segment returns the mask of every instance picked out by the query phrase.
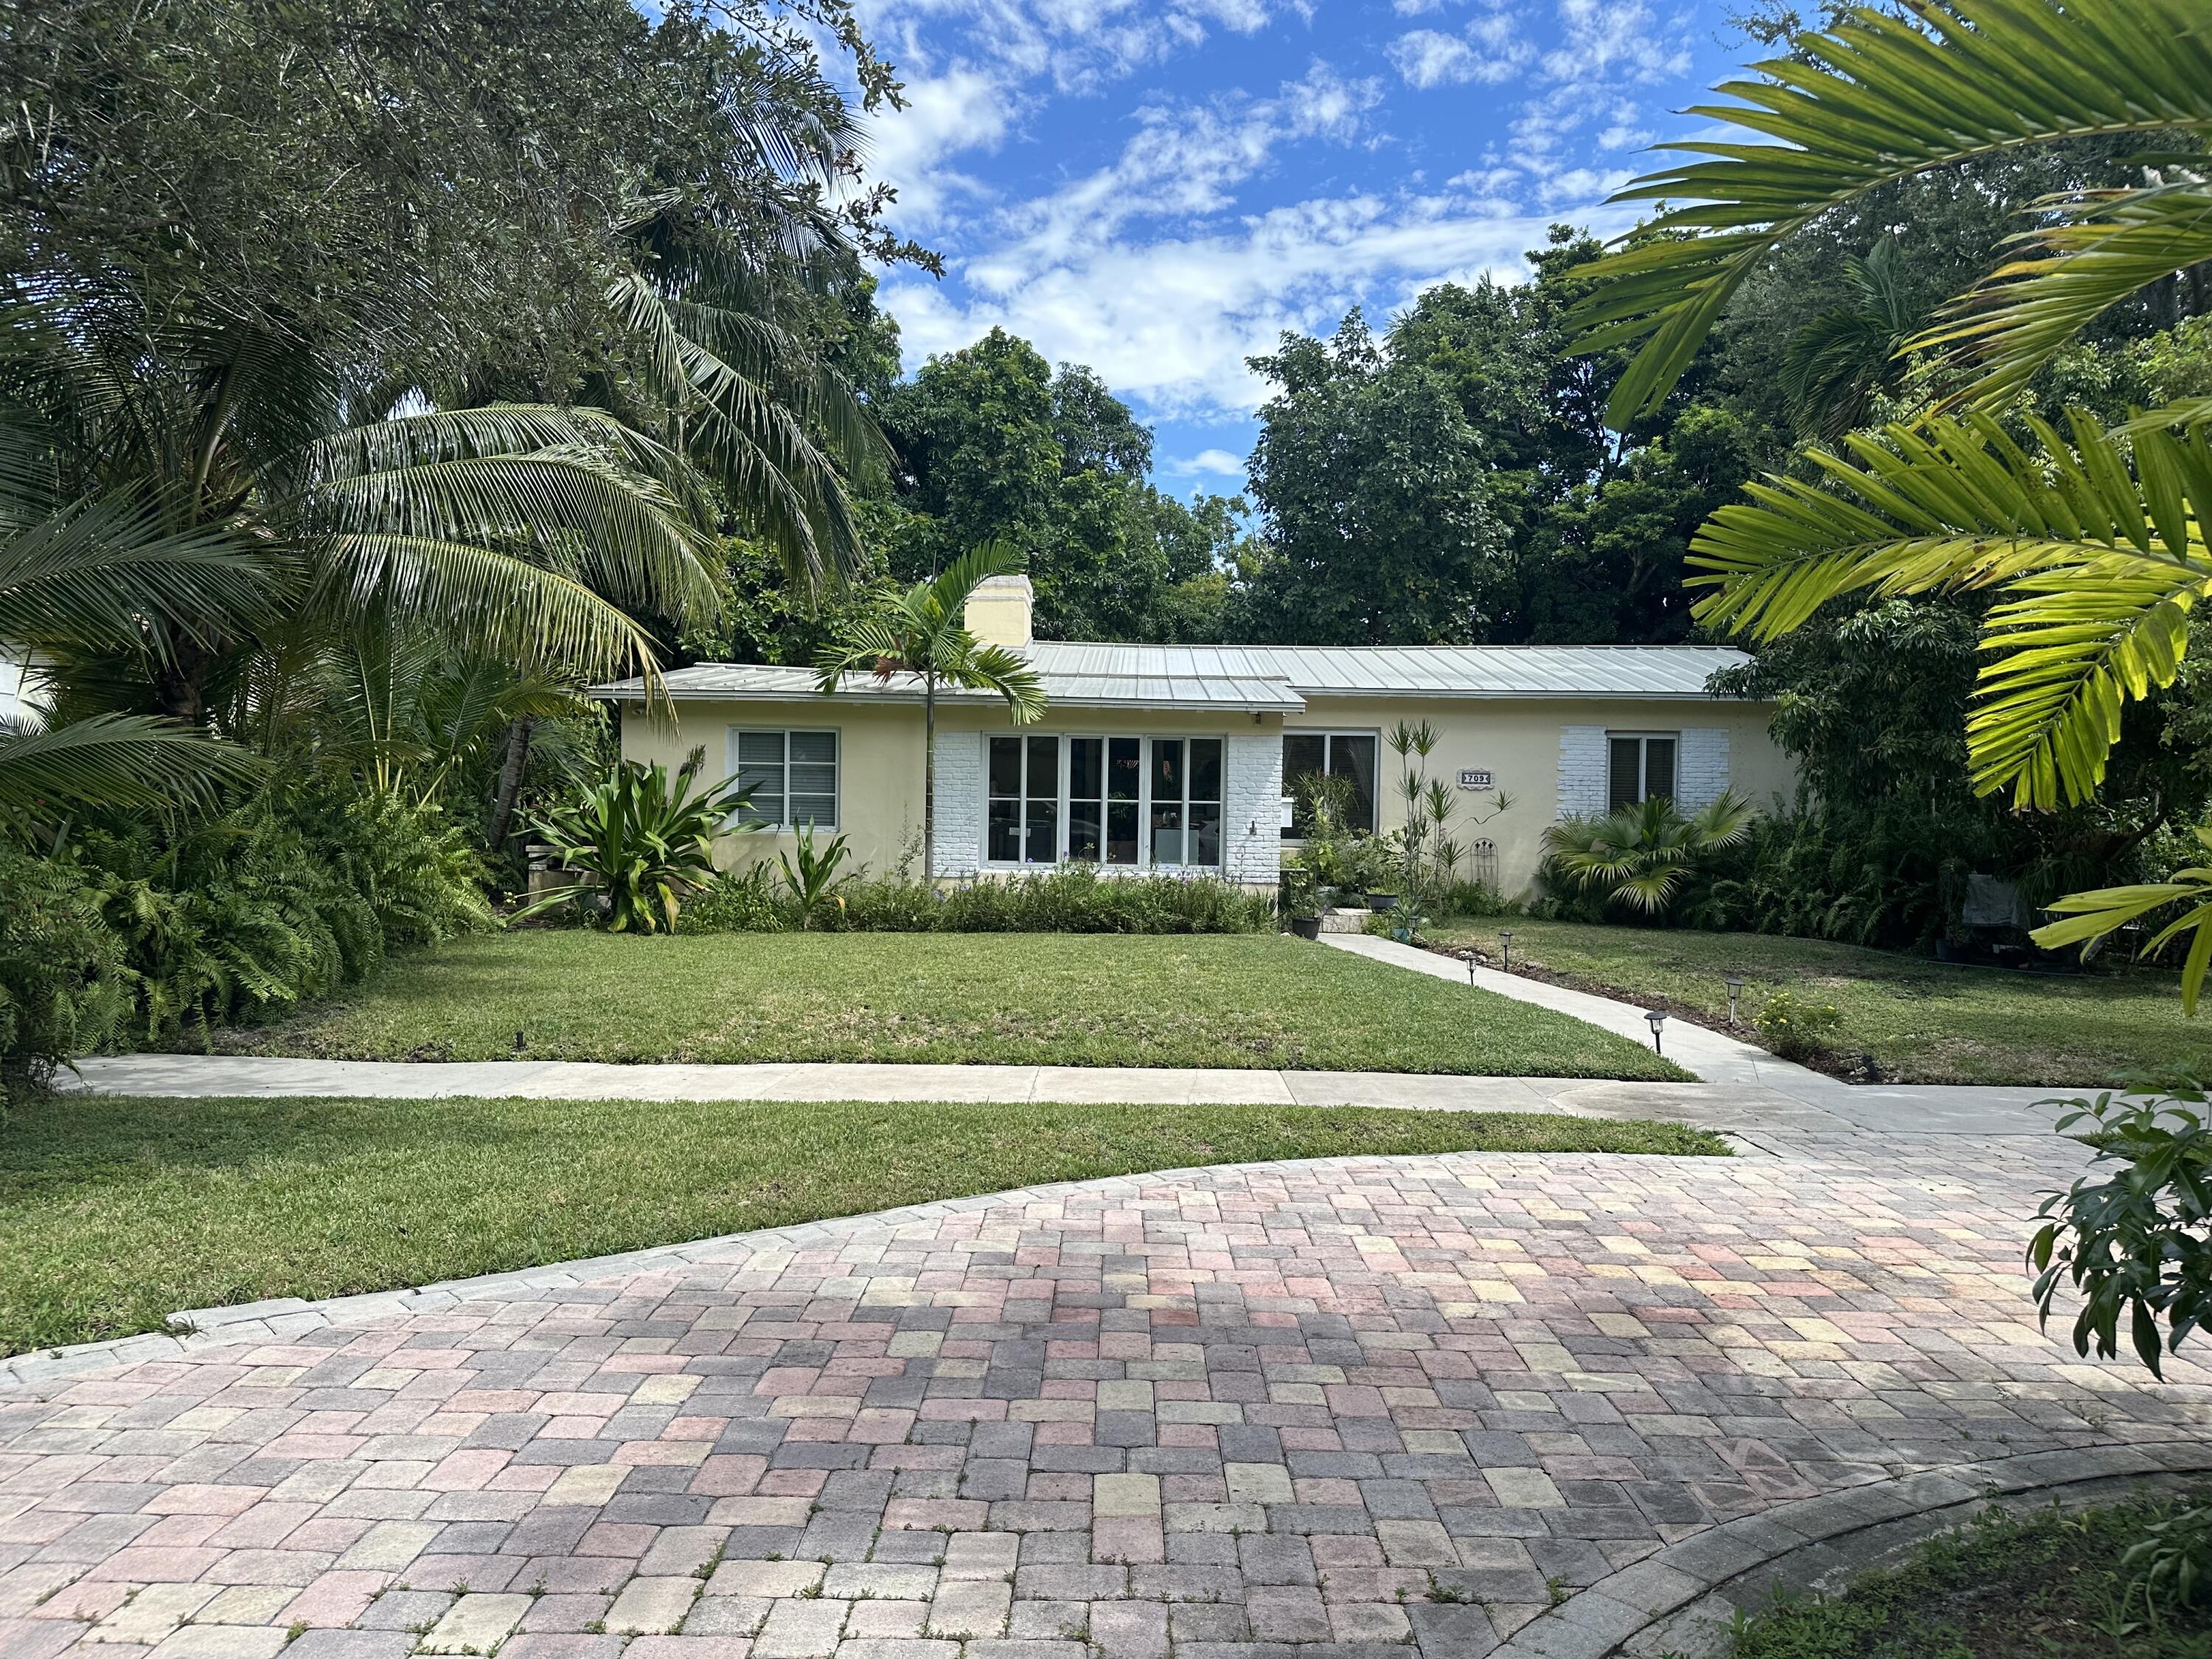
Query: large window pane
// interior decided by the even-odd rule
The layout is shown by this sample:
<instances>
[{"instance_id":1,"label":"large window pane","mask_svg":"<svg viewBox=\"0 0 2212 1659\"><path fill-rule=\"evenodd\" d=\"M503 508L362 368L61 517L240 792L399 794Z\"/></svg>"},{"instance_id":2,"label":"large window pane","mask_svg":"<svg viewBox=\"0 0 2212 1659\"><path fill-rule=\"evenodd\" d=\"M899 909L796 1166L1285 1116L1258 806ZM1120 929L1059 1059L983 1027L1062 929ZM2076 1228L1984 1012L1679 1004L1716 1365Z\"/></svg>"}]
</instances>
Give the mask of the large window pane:
<instances>
[{"instance_id":1,"label":"large window pane","mask_svg":"<svg viewBox=\"0 0 2212 1659\"><path fill-rule=\"evenodd\" d=\"M1184 862L1183 810L1180 801L1164 803L1156 799L1153 802L1152 817L1151 861L1158 866L1177 866Z\"/></svg>"},{"instance_id":2,"label":"large window pane","mask_svg":"<svg viewBox=\"0 0 2212 1659\"><path fill-rule=\"evenodd\" d=\"M1109 800L1107 805L1107 862L1111 865L1133 866L1138 863L1139 836L1139 805L1133 800Z\"/></svg>"},{"instance_id":3,"label":"large window pane","mask_svg":"<svg viewBox=\"0 0 2212 1659\"><path fill-rule=\"evenodd\" d=\"M994 799L989 804L989 816L987 842L987 858L993 862L1013 863L1020 861L1023 830L1020 802L1017 799Z\"/></svg>"},{"instance_id":4,"label":"large window pane","mask_svg":"<svg viewBox=\"0 0 2212 1659\"><path fill-rule=\"evenodd\" d=\"M1110 798L1134 801L1139 798L1142 778L1141 758L1141 740L1134 738L1117 738L1108 740L1108 792Z\"/></svg>"},{"instance_id":5,"label":"large window pane","mask_svg":"<svg viewBox=\"0 0 2212 1659\"><path fill-rule=\"evenodd\" d=\"M994 799L1018 798L1021 793L1021 739L1011 737L994 737L989 739L988 793Z\"/></svg>"},{"instance_id":6,"label":"large window pane","mask_svg":"<svg viewBox=\"0 0 2212 1659\"><path fill-rule=\"evenodd\" d=\"M785 823L784 779L785 734L780 731L739 731L735 734L736 774L738 788L750 790L750 806L744 814L745 821L767 824Z\"/></svg>"},{"instance_id":7,"label":"large window pane","mask_svg":"<svg viewBox=\"0 0 2212 1659\"><path fill-rule=\"evenodd\" d=\"M1193 802L1189 809L1186 864L1218 869L1222 862L1222 816L1219 804Z\"/></svg>"},{"instance_id":8,"label":"large window pane","mask_svg":"<svg viewBox=\"0 0 2212 1659\"><path fill-rule=\"evenodd\" d=\"M1285 839L1302 839L1310 829L1310 813L1297 785L1301 779L1327 774L1327 738L1322 734L1285 733L1283 741L1282 787L1284 795L1294 800L1293 822L1280 831Z\"/></svg>"},{"instance_id":9,"label":"large window pane","mask_svg":"<svg viewBox=\"0 0 2212 1659\"><path fill-rule=\"evenodd\" d=\"M1104 829L1103 799L1104 778L1104 739L1097 738L1075 738L1068 739L1069 804L1066 853L1070 860L1096 863L1103 856Z\"/></svg>"},{"instance_id":10,"label":"large window pane","mask_svg":"<svg viewBox=\"0 0 2212 1659\"><path fill-rule=\"evenodd\" d=\"M1072 799L1097 800L1103 795L1103 740L1097 738L1075 738L1069 740L1069 793Z\"/></svg>"},{"instance_id":11,"label":"large window pane","mask_svg":"<svg viewBox=\"0 0 2212 1659\"><path fill-rule=\"evenodd\" d=\"M837 821L837 734L833 732L794 731L789 734L787 781L789 822L793 825L833 827Z\"/></svg>"},{"instance_id":12,"label":"large window pane","mask_svg":"<svg viewBox=\"0 0 2212 1659\"><path fill-rule=\"evenodd\" d=\"M1637 803L1642 797L1642 744L1635 738L1613 737L1609 742L1608 805L1613 809Z\"/></svg>"},{"instance_id":13,"label":"large window pane","mask_svg":"<svg viewBox=\"0 0 2212 1659\"><path fill-rule=\"evenodd\" d=\"M1188 795L1193 801L1222 799L1223 743L1219 738L1195 738L1190 742Z\"/></svg>"},{"instance_id":14,"label":"large window pane","mask_svg":"<svg viewBox=\"0 0 2212 1659\"><path fill-rule=\"evenodd\" d=\"M1645 763L1644 794L1646 798L1663 797L1671 799L1675 792L1675 741L1670 738L1652 738L1645 740Z\"/></svg>"},{"instance_id":15,"label":"large window pane","mask_svg":"<svg viewBox=\"0 0 2212 1659\"><path fill-rule=\"evenodd\" d=\"M1350 827L1372 834L1376 829L1376 738L1371 734L1351 735L1334 734L1329 738L1329 773L1349 781L1352 787L1347 814Z\"/></svg>"},{"instance_id":16,"label":"large window pane","mask_svg":"<svg viewBox=\"0 0 2212 1659\"><path fill-rule=\"evenodd\" d=\"M1059 793L1058 766L1059 756L1059 738L1048 736L1033 736L1027 739L1028 765L1024 792L1031 799L1047 799L1057 803Z\"/></svg>"},{"instance_id":17,"label":"large window pane","mask_svg":"<svg viewBox=\"0 0 2212 1659\"><path fill-rule=\"evenodd\" d=\"M1026 861L1035 864L1053 864L1058 860L1058 802L1056 799L1041 799L1032 797L1027 803L1027 835Z\"/></svg>"}]
</instances>

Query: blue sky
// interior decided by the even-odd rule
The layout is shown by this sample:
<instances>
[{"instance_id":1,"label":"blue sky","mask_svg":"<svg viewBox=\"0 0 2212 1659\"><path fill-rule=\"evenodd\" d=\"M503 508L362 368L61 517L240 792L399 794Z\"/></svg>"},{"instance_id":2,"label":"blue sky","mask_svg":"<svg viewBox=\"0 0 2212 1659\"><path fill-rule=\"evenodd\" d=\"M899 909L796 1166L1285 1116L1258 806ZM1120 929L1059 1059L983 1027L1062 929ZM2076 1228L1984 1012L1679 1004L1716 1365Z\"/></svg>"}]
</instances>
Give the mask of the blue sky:
<instances>
[{"instance_id":1,"label":"blue sky","mask_svg":"<svg viewBox=\"0 0 2212 1659\"><path fill-rule=\"evenodd\" d=\"M1156 479L1175 491L1239 489L1264 387L1243 362L1288 328L1325 332L1355 303L1379 321L1436 281L1520 274L1520 253L1559 219L1617 231L1627 222L1602 199L1648 161L1642 147L1696 125L1679 112L1742 56L1717 0L862 0L866 28L906 81L909 108L876 123L872 169L900 191L893 225L945 255L945 279L902 270L886 278L881 300L902 325L907 371L1000 325L1032 340L1053 360L1086 362L1157 428Z\"/></svg>"}]
</instances>

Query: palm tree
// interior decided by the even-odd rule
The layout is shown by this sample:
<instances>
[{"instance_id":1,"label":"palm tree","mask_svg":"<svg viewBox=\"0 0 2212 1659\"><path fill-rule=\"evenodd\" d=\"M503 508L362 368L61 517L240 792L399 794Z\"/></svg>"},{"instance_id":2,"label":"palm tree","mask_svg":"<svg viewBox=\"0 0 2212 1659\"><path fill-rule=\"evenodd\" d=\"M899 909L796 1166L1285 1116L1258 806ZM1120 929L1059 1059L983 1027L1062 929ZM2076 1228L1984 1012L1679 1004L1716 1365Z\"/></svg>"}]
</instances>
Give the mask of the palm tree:
<instances>
[{"instance_id":1,"label":"palm tree","mask_svg":"<svg viewBox=\"0 0 2212 1659\"><path fill-rule=\"evenodd\" d=\"M1566 820L1546 829L1543 840L1547 865L1582 892L1655 918L1663 915L1700 860L1745 841L1756 815L1749 802L1732 792L1727 792L1693 815L1686 817L1670 799L1656 796L1619 808L1601 817Z\"/></svg>"},{"instance_id":2,"label":"palm tree","mask_svg":"<svg viewBox=\"0 0 2212 1659\"><path fill-rule=\"evenodd\" d=\"M1907 292L1904 257L1896 237L1885 234L1864 258L1845 260L1844 276L1854 295L1851 302L1824 311L1807 323L1788 343L1779 380L1801 434L1832 441L1864 422L1876 396L1898 390L1909 367L1903 355L1925 319Z\"/></svg>"},{"instance_id":3,"label":"palm tree","mask_svg":"<svg viewBox=\"0 0 2212 1659\"><path fill-rule=\"evenodd\" d=\"M151 807L193 802L213 783L245 781L255 770L252 757L189 726L159 718L112 713L51 726L37 706L40 648L82 651L133 650L147 641L144 617L167 609L197 614L251 605L264 595L271 572L258 552L201 532L166 535L149 512L125 495L77 503L58 503L30 445L7 445L0 430L0 641L34 653L24 666L26 697L22 712L0 720L0 821L22 827L42 808Z\"/></svg>"},{"instance_id":4,"label":"palm tree","mask_svg":"<svg viewBox=\"0 0 2212 1659\"><path fill-rule=\"evenodd\" d=\"M963 624L967 602L979 585L991 577L1018 574L1024 566L1021 554L1005 542L991 542L973 549L939 574L884 599L879 607L853 620L817 656L818 690L824 696L835 693L848 673L866 672L885 684L903 674L921 687L925 714L924 878L934 881L934 739L937 697L940 685L985 691L1003 698L1015 724L1028 724L1042 717L1046 703L1041 683L1021 654L1002 646L981 644Z\"/></svg>"},{"instance_id":5,"label":"palm tree","mask_svg":"<svg viewBox=\"0 0 2212 1659\"><path fill-rule=\"evenodd\" d=\"M2197 155L2167 155L2136 187L2046 198L2014 258L1942 309L1932 325L1903 344L1963 378L1941 411L1807 453L1819 483L1773 476L1716 514L1692 543L1700 621L1766 640L1796 627L1839 593L1997 589L1984 641L1992 648L1969 733L1975 787L2038 809L2087 799L2100 784L2124 702L2171 682L2185 645L2188 613L2212 592L2211 398L2153 412L2112 433L2076 410L2060 429L2031 419L2021 444L1988 411L2014 395L2082 326L2113 306L2212 257L2212 191ZM2212 137L2212 17L2194 0L1951 0L1900 19L1862 9L1831 33L1801 36L1795 58L1757 65L1765 78L1722 87L1741 101L1692 112L1758 136L1748 144L1701 139L1670 147L1699 155L1635 182L1619 199L1679 203L1588 271L1599 284L1576 315L1578 351L1643 342L1613 392L1607 418L1625 426L1664 398L1744 278L1784 239L1829 211L1895 180L1996 153L2108 134L2174 145ZM2128 920L2142 893L2121 890L2061 902L2081 915L2038 933L2046 945L2095 937ZM2200 931L2184 978L2192 1007L2212 937Z\"/></svg>"}]
</instances>

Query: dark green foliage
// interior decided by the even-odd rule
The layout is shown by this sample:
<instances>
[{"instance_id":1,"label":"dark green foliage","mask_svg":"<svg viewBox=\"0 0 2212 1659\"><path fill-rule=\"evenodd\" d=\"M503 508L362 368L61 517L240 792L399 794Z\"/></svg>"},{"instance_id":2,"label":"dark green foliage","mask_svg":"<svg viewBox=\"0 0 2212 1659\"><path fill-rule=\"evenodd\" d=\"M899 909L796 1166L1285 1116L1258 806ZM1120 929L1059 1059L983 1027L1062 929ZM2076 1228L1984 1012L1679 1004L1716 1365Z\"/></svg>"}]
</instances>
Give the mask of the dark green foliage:
<instances>
[{"instance_id":1,"label":"dark green foliage","mask_svg":"<svg viewBox=\"0 0 2212 1659\"><path fill-rule=\"evenodd\" d=\"M1547 914L1580 914L1583 906L1653 920L1667 916L1686 888L1705 878L1715 860L1748 838L1757 820L1754 810L1742 797L1728 791L1698 811L1686 816L1669 798L1657 795L1600 817L1564 819L1545 830L1540 877L1548 893L1567 902Z\"/></svg>"},{"instance_id":2,"label":"dark green foliage","mask_svg":"<svg viewBox=\"0 0 2212 1659\"><path fill-rule=\"evenodd\" d=\"M85 873L71 866L28 857L0 845L0 1105L13 1086L43 1085L55 1066L109 1042L123 1031L131 1010L131 994L121 940L102 919L98 891L86 884Z\"/></svg>"},{"instance_id":3,"label":"dark green foliage","mask_svg":"<svg viewBox=\"0 0 2212 1659\"><path fill-rule=\"evenodd\" d=\"M2175 1528L2188 1510L2163 1498L2069 1514L2050 1507L2015 1514L1992 1507L1970 1523L1920 1544L1899 1566L1863 1574L1838 1595L1782 1600L1735 1626L1727 1659L2200 1659L2212 1646L2212 1617L2170 1593L2171 1571L2154 1584L2149 1561L2135 1552L2148 1533L2201 1553L2201 1531L2185 1540Z\"/></svg>"},{"instance_id":4,"label":"dark green foliage","mask_svg":"<svg viewBox=\"0 0 2212 1659\"><path fill-rule=\"evenodd\" d=\"M892 571L905 580L931 575L971 546L1003 538L1023 550L1036 593L1036 629L1043 639L1218 639L1228 588L1223 572L1242 539L1242 501L1211 495L1184 503L1147 483L1152 434L1088 368L1065 364L1055 371L1029 343L996 329L970 346L927 361L911 381L890 389L877 410L901 459L898 514L885 529Z\"/></svg>"},{"instance_id":5,"label":"dark green foliage","mask_svg":"<svg viewBox=\"0 0 2212 1659\"><path fill-rule=\"evenodd\" d=\"M1103 877L1082 866L934 890L922 882L892 877L848 881L836 888L836 904L804 902L799 884L787 875L780 890L769 879L765 867L757 864L744 871L723 873L683 910L680 932L775 932L809 926L845 932L1038 933L1180 934L1269 931L1277 925L1275 900L1213 878Z\"/></svg>"}]
</instances>

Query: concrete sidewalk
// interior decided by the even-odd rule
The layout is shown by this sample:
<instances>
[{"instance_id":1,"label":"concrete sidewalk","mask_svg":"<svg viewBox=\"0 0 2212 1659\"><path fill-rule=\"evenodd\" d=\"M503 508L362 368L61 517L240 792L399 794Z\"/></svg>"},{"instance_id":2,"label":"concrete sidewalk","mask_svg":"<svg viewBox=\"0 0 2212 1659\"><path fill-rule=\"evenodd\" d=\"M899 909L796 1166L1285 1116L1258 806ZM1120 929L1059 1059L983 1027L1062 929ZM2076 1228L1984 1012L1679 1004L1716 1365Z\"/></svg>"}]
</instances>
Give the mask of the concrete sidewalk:
<instances>
[{"instance_id":1,"label":"concrete sidewalk","mask_svg":"<svg viewBox=\"0 0 2212 1659\"><path fill-rule=\"evenodd\" d=\"M1829 1079L1794 1090L1759 1083L1693 1084L1306 1071L860 1064L639 1065L517 1061L442 1063L337 1061L269 1057L143 1054L87 1058L59 1086L90 1092L149 1097L356 1097L406 1098L477 1096L653 1102L839 1100L1042 1103L1351 1105L1414 1109L1554 1112L1593 1117L1656 1119L1746 1133L1885 1133L1996 1135L2047 1133L2051 1115L2033 1109L2051 1090L1936 1087L1856 1088Z\"/></svg>"}]
</instances>

